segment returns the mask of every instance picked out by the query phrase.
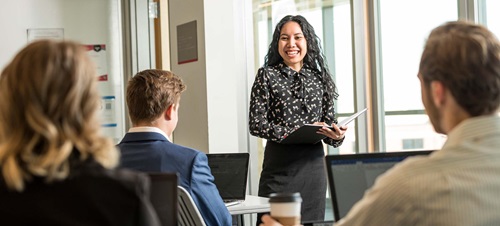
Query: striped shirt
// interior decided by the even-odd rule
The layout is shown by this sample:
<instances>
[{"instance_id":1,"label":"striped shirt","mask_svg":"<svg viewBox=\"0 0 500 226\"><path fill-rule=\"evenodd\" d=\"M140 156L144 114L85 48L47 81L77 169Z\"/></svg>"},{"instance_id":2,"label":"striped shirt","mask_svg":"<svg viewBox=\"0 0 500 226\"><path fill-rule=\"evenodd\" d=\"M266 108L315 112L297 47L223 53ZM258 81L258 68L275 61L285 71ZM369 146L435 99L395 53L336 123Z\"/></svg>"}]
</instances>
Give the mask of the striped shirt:
<instances>
[{"instance_id":1,"label":"striped shirt","mask_svg":"<svg viewBox=\"0 0 500 226\"><path fill-rule=\"evenodd\" d=\"M355 204L349 213L334 226L359 225L481 225L500 225L500 118L496 116L483 116L469 119L462 122L458 125L448 134L448 138L442 149L424 157L413 157L397 165L377 179L373 187L366 192L362 200Z\"/></svg>"}]
</instances>

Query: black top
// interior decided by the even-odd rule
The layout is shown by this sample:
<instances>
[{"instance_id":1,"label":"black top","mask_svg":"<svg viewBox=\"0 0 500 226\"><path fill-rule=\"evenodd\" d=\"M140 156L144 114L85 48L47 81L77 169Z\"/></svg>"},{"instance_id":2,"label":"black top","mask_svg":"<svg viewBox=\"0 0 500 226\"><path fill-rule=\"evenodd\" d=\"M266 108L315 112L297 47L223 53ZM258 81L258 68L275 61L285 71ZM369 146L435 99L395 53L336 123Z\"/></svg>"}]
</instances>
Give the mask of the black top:
<instances>
[{"instance_id":1,"label":"black top","mask_svg":"<svg viewBox=\"0 0 500 226\"><path fill-rule=\"evenodd\" d=\"M283 64L277 64L279 65L263 67L259 69L252 88L249 115L249 121L250 133L255 136L274 141L280 142L294 130L305 124L311 124L315 122L324 122L330 125L337 122L335 116L334 99L327 94L322 81L319 72L305 66L298 72ZM337 141L326 137L323 141L336 147L340 145L343 141Z\"/></svg>"},{"instance_id":2,"label":"black top","mask_svg":"<svg viewBox=\"0 0 500 226\"><path fill-rule=\"evenodd\" d=\"M4 181L0 176L0 218L3 225L44 225L111 226L160 225L149 201L149 180L145 175L123 170L109 170L105 169L94 161L89 160L71 167L70 176L64 180L47 184L43 178L34 178L31 182L27 183L23 192L11 191L7 189Z\"/></svg>"}]
</instances>

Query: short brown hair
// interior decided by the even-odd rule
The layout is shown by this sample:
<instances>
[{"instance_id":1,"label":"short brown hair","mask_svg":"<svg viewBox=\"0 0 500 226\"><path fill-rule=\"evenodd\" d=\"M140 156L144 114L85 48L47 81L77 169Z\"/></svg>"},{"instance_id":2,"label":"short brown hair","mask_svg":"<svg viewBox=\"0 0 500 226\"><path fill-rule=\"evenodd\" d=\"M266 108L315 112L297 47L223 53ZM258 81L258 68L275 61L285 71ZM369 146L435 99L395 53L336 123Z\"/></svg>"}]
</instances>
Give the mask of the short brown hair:
<instances>
[{"instance_id":1,"label":"short brown hair","mask_svg":"<svg viewBox=\"0 0 500 226\"><path fill-rule=\"evenodd\" d=\"M425 85L429 85L431 81L440 81L447 87L460 106L472 116L488 115L497 112L500 102L500 43L493 33L483 26L464 21L458 21L447 23L434 29L431 33L426 43L422 56L419 69Z\"/></svg>"},{"instance_id":2,"label":"short brown hair","mask_svg":"<svg viewBox=\"0 0 500 226\"><path fill-rule=\"evenodd\" d=\"M155 119L157 119L170 105L177 103L180 99L181 93L187 88L180 77L169 71L154 69L149 69L137 73L128 83L126 96L129 114L131 120L134 125L141 123L153 124Z\"/></svg>"}]
</instances>

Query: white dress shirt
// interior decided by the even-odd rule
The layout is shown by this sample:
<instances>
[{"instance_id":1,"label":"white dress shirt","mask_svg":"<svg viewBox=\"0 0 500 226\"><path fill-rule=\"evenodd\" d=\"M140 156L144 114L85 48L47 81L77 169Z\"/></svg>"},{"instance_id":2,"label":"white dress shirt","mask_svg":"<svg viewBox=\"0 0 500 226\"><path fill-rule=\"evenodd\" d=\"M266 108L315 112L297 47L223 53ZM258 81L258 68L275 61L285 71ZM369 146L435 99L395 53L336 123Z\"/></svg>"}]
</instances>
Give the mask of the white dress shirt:
<instances>
[{"instance_id":1,"label":"white dress shirt","mask_svg":"<svg viewBox=\"0 0 500 226\"><path fill-rule=\"evenodd\" d=\"M357 225L459 225L500 225L500 118L496 116L483 116L469 119L459 124L448 134L448 138L442 149L424 157L412 157L395 166L377 179L373 187L366 192L362 200L355 204L349 213L334 226Z\"/></svg>"},{"instance_id":2,"label":"white dress shirt","mask_svg":"<svg viewBox=\"0 0 500 226\"><path fill-rule=\"evenodd\" d=\"M167 140L171 142L169 138L166 134L165 132L164 132L160 129L156 127L150 127L142 126L140 127L134 127L130 128L128 132L132 133L135 132L154 132L162 134Z\"/></svg>"}]
</instances>

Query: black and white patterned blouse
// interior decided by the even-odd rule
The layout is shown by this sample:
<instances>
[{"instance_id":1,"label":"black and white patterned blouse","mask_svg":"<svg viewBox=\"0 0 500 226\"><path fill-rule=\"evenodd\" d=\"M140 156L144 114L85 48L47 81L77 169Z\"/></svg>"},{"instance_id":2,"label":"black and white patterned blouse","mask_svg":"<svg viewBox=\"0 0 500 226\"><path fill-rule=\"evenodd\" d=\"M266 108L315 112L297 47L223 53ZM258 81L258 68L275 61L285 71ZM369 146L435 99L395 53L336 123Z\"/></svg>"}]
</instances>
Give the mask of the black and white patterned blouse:
<instances>
[{"instance_id":1,"label":"black and white patterned blouse","mask_svg":"<svg viewBox=\"0 0 500 226\"><path fill-rule=\"evenodd\" d=\"M337 122L335 117L334 100L328 96L323 86L320 74L305 66L298 72L283 64L277 64L279 65L263 67L259 69L252 88L249 115L249 128L252 135L277 142L280 142L294 130L305 124L310 124L316 122L324 122L330 125ZM326 137L323 141L336 147L340 145L343 141L337 141Z\"/></svg>"}]
</instances>

